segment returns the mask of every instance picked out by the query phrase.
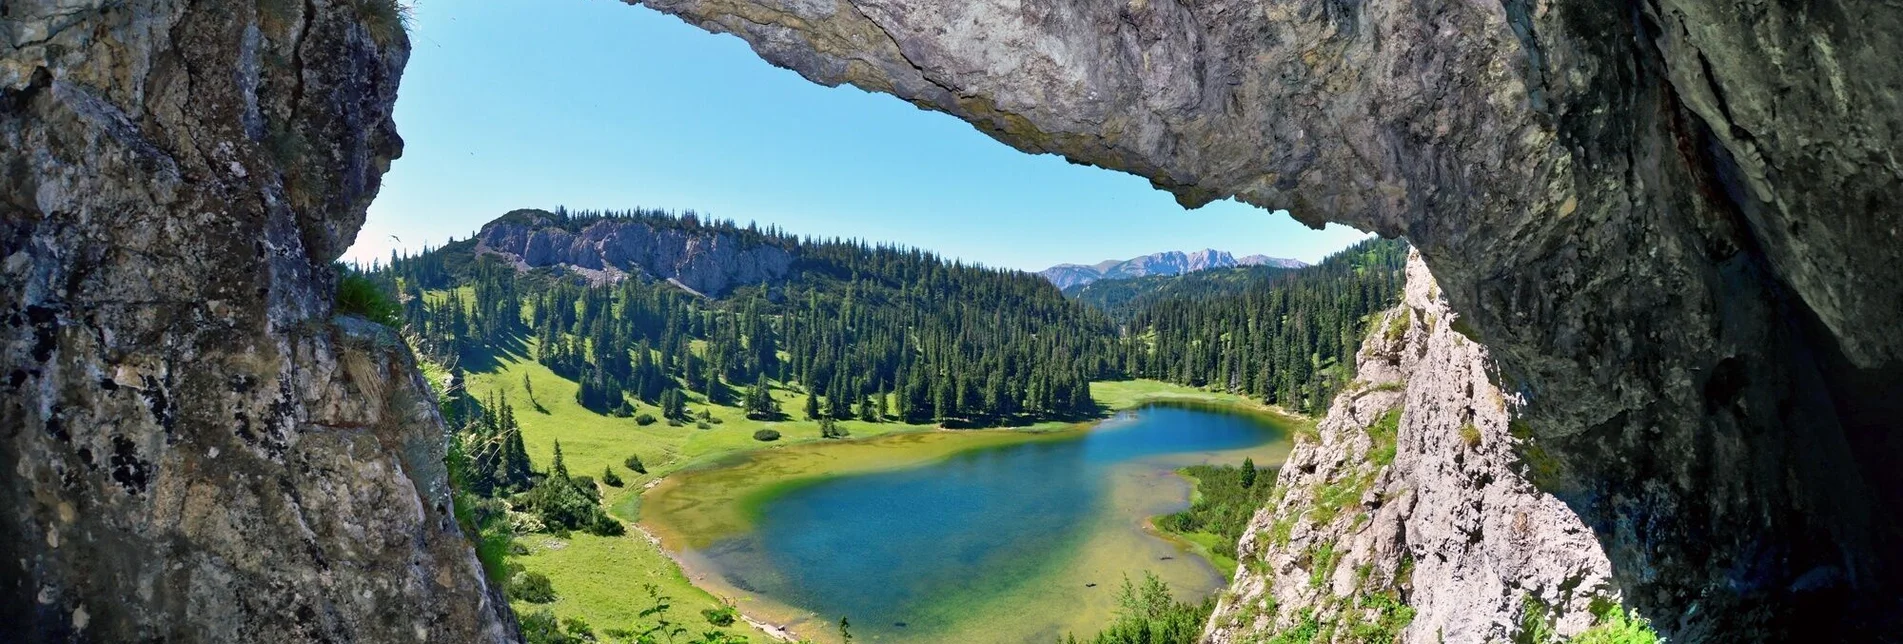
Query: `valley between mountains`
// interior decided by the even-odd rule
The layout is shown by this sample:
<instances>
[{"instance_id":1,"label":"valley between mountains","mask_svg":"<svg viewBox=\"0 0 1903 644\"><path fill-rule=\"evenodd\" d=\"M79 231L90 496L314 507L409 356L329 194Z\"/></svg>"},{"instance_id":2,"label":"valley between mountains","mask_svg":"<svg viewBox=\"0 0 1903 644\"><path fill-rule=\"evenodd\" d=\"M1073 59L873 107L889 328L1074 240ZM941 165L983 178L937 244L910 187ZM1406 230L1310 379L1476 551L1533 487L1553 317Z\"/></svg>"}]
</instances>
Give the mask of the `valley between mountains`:
<instances>
[{"instance_id":1,"label":"valley between mountains","mask_svg":"<svg viewBox=\"0 0 1903 644\"><path fill-rule=\"evenodd\" d=\"M484 565L536 638L627 635L680 626L714 641L763 637L747 620L773 625L773 633L834 642L840 617L884 641L1092 637L1125 614L1115 601L1125 579L1166 584L1150 598L1197 628L1236 569L1236 546L1293 439L1313 435L1311 413L1356 381L1352 358L1376 314L1400 297L1405 244L1375 240L1273 278L1232 268L1225 288L1154 296L1119 319L1032 274L958 264L917 249L798 237L779 230L663 211L571 212L509 212L467 239L350 274L378 305L366 313L408 333L456 435L452 455L465 527L477 535ZM981 577L920 588L911 604L871 604L851 599L856 574L829 595L810 583L904 537L852 521L888 500L830 501L843 518L788 529L790 534L834 533L841 541L810 553L836 563L814 571L772 552L793 540L759 520L801 501L804 488L827 480L856 494L905 489L881 478L919 475L927 506L989 503L988 509L923 521L974 529L960 559L919 579L989 561ZM1052 460L970 480L932 478L939 465L1074 445L1088 455L1132 439L1144 458L1075 471ZM985 616L1027 609L1037 601L1097 606L1059 621L1031 620L1008 627ZM706 498L709 482L744 474L744 492ZM1034 490L1081 516L1035 510L1024 495ZM1059 522L1016 538L998 530L1032 518Z\"/></svg>"}]
</instances>

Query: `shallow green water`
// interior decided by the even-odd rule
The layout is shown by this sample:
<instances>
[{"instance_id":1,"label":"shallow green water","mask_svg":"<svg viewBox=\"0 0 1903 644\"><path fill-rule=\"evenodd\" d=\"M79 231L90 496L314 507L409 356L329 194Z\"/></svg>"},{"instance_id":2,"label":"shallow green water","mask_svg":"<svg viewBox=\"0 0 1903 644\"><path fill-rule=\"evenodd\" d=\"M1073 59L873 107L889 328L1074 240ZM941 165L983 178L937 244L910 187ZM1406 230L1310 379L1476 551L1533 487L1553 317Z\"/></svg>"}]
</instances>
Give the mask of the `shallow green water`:
<instances>
[{"instance_id":1,"label":"shallow green water","mask_svg":"<svg viewBox=\"0 0 1903 644\"><path fill-rule=\"evenodd\" d=\"M751 528L698 548L689 555L703 574L717 575L720 586L802 612L803 635L846 615L861 641L1017 641L1047 638L1100 623L1121 576L1152 570L1164 575L1187 597L1204 595L1224 582L1209 564L1140 529L1145 516L1182 508L1189 489L1169 471L1194 462L1240 462L1241 454L1282 443L1284 432L1261 416L1157 405L1121 414L1094 430L1059 440L1041 440L972 449L923 466L829 479L784 490L753 508Z\"/></svg>"}]
</instances>

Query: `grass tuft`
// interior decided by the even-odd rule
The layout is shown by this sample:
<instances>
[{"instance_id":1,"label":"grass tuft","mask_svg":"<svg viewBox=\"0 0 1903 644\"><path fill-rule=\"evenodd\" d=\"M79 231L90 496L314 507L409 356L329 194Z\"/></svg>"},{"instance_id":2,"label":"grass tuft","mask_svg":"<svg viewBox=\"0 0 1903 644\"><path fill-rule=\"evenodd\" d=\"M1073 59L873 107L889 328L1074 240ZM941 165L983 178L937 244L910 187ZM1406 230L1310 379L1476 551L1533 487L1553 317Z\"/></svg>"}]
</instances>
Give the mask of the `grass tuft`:
<instances>
[{"instance_id":1,"label":"grass tuft","mask_svg":"<svg viewBox=\"0 0 1903 644\"><path fill-rule=\"evenodd\" d=\"M1479 447L1482 441L1482 436L1477 426L1470 422L1468 422L1459 429L1459 436L1463 444L1469 448L1475 448Z\"/></svg>"},{"instance_id":2,"label":"grass tuft","mask_svg":"<svg viewBox=\"0 0 1903 644\"><path fill-rule=\"evenodd\" d=\"M407 34L413 22L413 6L398 0L355 0L357 12L371 35L379 44L388 45L395 42L398 37Z\"/></svg>"},{"instance_id":3,"label":"grass tuft","mask_svg":"<svg viewBox=\"0 0 1903 644\"><path fill-rule=\"evenodd\" d=\"M401 309L393 297L384 291L377 283L362 275L347 271L343 273L337 288L334 308L336 313L359 316L395 330L401 326Z\"/></svg>"}]
</instances>

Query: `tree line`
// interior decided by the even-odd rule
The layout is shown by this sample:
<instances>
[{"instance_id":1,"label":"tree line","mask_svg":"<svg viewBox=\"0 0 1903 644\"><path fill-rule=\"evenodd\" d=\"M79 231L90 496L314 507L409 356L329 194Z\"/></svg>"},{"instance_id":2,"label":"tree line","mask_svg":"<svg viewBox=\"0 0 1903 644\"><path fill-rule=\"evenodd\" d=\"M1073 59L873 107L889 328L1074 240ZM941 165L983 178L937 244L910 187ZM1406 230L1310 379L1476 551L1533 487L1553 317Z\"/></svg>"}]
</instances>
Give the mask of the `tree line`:
<instances>
[{"instance_id":1,"label":"tree line","mask_svg":"<svg viewBox=\"0 0 1903 644\"><path fill-rule=\"evenodd\" d=\"M1239 393L1303 413L1324 410L1336 392L1354 378L1354 360L1372 315L1395 305L1404 285L1405 241L1368 239L1326 258L1318 265L1292 271L1275 272L1238 290L1213 280L1210 292L1183 292L1171 297L1146 301L1128 317L1113 370L1126 376L1154 379Z\"/></svg>"},{"instance_id":2,"label":"tree line","mask_svg":"<svg viewBox=\"0 0 1903 644\"><path fill-rule=\"evenodd\" d=\"M600 413L628 416L645 405L676 421L685 417L684 393L696 392L713 405L742 405L759 419L782 416L769 393L776 387L792 387L815 395L808 417L982 426L1095 414L1089 381L1140 377L1241 393L1300 412L1318 411L1352 376L1352 363L1370 315L1394 304L1404 283L1405 241L1369 239L1304 269L1149 280L1114 310L1123 322L1061 294L1033 274L963 264L917 249L850 240L799 238L774 229L650 210L577 213L557 210L556 224L577 229L601 220L625 220L785 247L796 259L783 283L741 286L720 300L707 299L661 283L634 279L598 286L550 267L524 272L495 256L477 256L467 240L412 256L397 255L369 275L400 294L402 317L421 351L441 361L500 348L517 348L580 386L579 403Z\"/></svg>"},{"instance_id":3,"label":"tree line","mask_svg":"<svg viewBox=\"0 0 1903 644\"><path fill-rule=\"evenodd\" d=\"M413 256L397 255L371 275L401 295L403 321L420 351L444 362L500 349L520 350L579 385L578 403L599 413L627 416L648 405L672 419L685 415L685 393L697 393L713 405L743 404L757 417L781 416L769 392L779 386L810 392L820 408L804 410L809 417L981 426L1089 416L1097 412L1088 382L1115 375L1108 360L1117 341L1114 327L1102 313L1068 299L1030 274L968 265L916 249L849 240L795 238L775 230L645 212L572 214L562 210L563 225L580 227L604 219L628 219L652 226L673 226L789 248L797 259L783 283L743 286L715 301L660 283L633 279L597 286L550 268L521 272L495 256L475 256L473 244L461 242Z\"/></svg>"}]
</instances>

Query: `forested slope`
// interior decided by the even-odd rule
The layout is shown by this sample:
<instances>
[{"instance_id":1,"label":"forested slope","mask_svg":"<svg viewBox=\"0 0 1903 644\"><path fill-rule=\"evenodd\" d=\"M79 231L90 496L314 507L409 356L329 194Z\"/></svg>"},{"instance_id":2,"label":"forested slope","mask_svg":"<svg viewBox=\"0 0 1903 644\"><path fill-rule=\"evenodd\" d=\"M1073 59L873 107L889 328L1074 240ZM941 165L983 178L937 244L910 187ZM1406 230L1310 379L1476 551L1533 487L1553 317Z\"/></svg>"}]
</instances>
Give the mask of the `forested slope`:
<instances>
[{"instance_id":1,"label":"forested slope","mask_svg":"<svg viewBox=\"0 0 1903 644\"><path fill-rule=\"evenodd\" d=\"M1398 302L1408 245L1402 240L1369 239L1330 256L1318 265L1296 270L1262 272L1245 281L1231 275L1192 274L1145 287L1147 293L1132 299L1115 370L1124 375L1220 389L1247 395L1303 413L1325 409L1332 395L1353 378L1353 357L1373 315Z\"/></svg>"}]
</instances>

